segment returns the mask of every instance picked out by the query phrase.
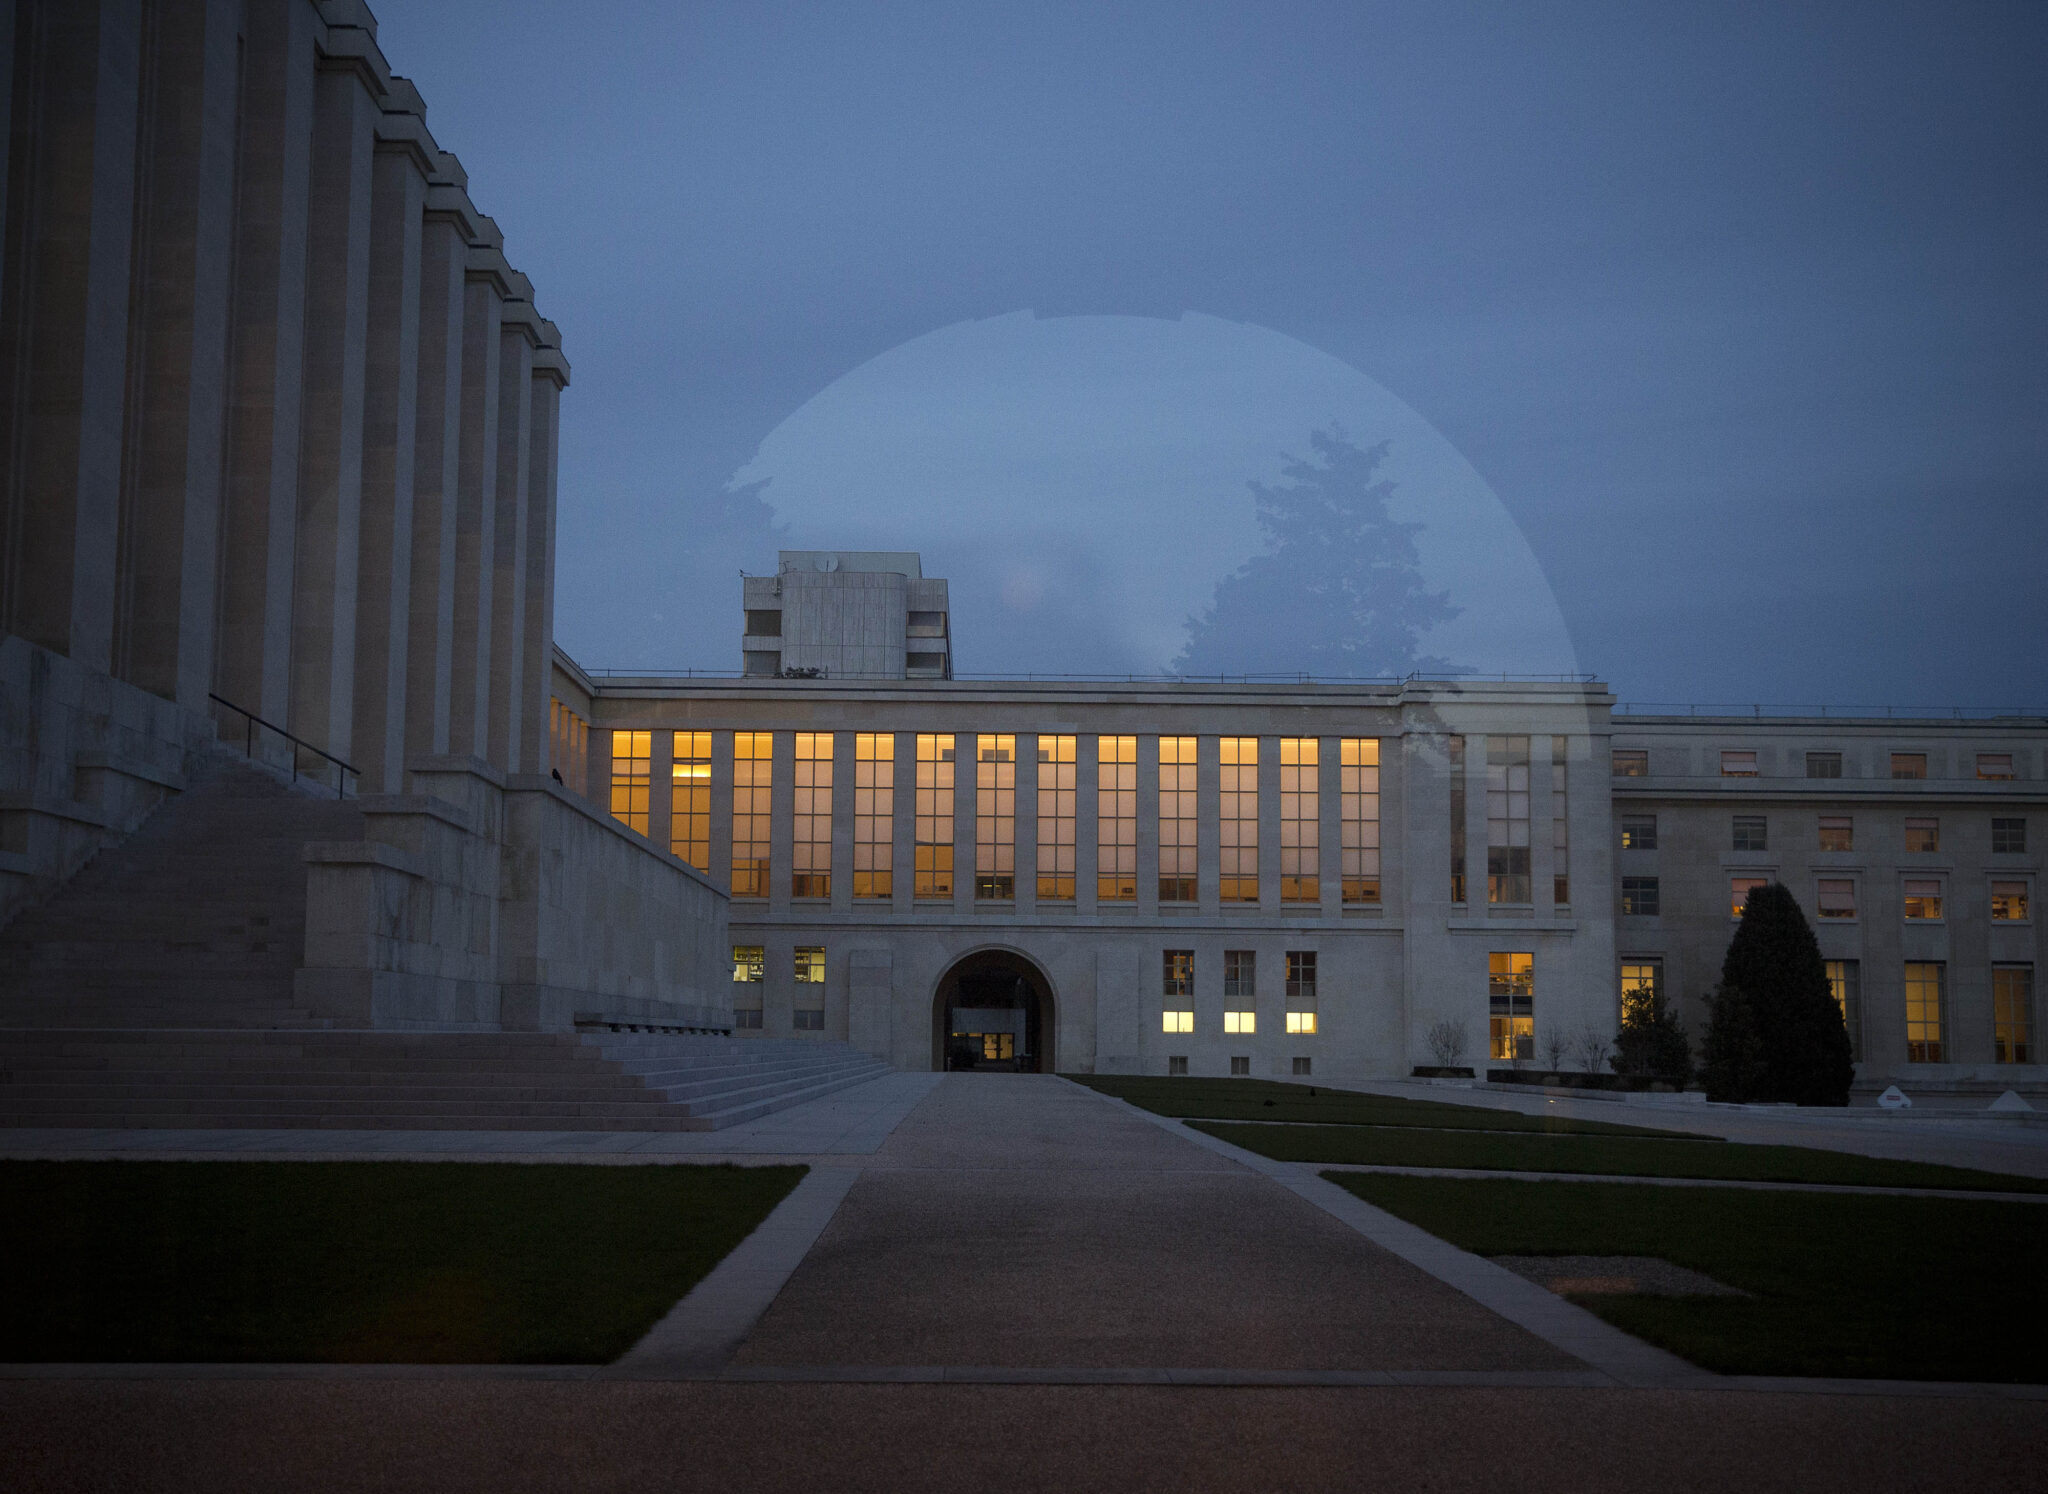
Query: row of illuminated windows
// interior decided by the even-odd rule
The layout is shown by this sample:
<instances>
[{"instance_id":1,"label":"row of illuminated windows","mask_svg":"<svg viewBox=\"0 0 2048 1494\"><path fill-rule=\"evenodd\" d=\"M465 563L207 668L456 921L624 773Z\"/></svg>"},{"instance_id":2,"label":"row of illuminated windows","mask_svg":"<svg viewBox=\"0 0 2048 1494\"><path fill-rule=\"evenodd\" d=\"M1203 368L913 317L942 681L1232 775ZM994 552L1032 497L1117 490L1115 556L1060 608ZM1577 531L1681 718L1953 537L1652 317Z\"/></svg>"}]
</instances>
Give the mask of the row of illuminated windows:
<instances>
[{"instance_id":1,"label":"row of illuminated windows","mask_svg":"<svg viewBox=\"0 0 2048 1494\"><path fill-rule=\"evenodd\" d=\"M971 743L974 793L974 894L978 900L1009 901L1015 897L1017 792L1020 785L1014 734L915 734L910 809L912 896L948 900L954 895L957 751ZM1222 902L1259 901L1260 739L1165 737L1157 738L1158 897L1165 904L1197 899L1197 771L1206 741L1213 742L1220 787L1216 823ZM1319 738L1282 738L1277 769L1281 902L1318 903L1322 886L1321 813L1325 783ZM853 896L885 900L895 893L896 734L853 733ZM1096 891L1099 902L1137 900L1138 736L1094 738ZM1372 738L1341 738L1332 782L1338 800L1340 897L1348 905L1380 902L1379 742ZM799 899L831 896L836 736L792 733L793 806L790 895ZM1040 900L1072 901L1077 871L1077 750L1085 738L1040 734L1033 766L1036 804L1036 891ZM769 731L732 734L731 889L735 897L769 896L775 739ZM693 866L710 871L712 744L710 732L675 732L670 849ZM611 812L631 829L650 833L652 732L613 732Z\"/></svg>"},{"instance_id":2,"label":"row of illuminated windows","mask_svg":"<svg viewBox=\"0 0 2048 1494\"><path fill-rule=\"evenodd\" d=\"M2011 781L2017 777L2015 755L2009 752L1978 752L1974 758L1975 778L1984 781ZM1753 749L1722 749L1719 754L1719 774L1724 777L1759 777L1759 753ZM1888 754L1889 777L1896 780L1912 780L1928 778L1928 754L1924 752L1892 752ZM1843 777L1843 753L1830 750L1804 753L1805 777L1812 779L1838 779ZM1617 778L1649 776L1649 757L1647 749L1613 749L1612 772Z\"/></svg>"},{"instance_id":3,"label":"row of illuminated windows","mask_svg":"<svg viewBox=\"0 0 2048 1494\"><path fill-rule=\"evenodd\" d=\"M1257 995L1257 967L1256 950L1225 950L1223 968L1223 1032L1228 1035L1256 1033L1256 1012L1250 1004ZM1162 950L1162 1027L1166 1034L1194 1032L1195 960L1193 950ZM1312 1003L1316 1000L1317 962L1316 951L1286 951L1284 993L1289 1003ZM1285 1015L1286 1032L1293 1035L1312 1035L1318 1031L1314 1009L1289 1009Z\"/></svg>"},{"instance_id":4,"label":"row of illuminated windows","mask_svg":"<svg viewBox=\"0 0 2048 1494\"><path fill-rule=\"evenodd\" d=\"M1936 876L1901 878L1902 918L1910 923L1944 920L1946 878ZM1817 878L1813 909L1818 919L1835 921L1858 918L1858 879L1851 877ZM2030 919L2030 880L2023 878L1990 880L1990 919L2001 922L2024 922ZM1653 876L1625 876L1621 878L1621 912L1627 916L1661 916L1660 878ZM1737 876L1729 879L1730 918L1740 918L1749 893L1768 884L1769 878Z\"/></svg>"},{"instance_id":5,"label":"row of illuminated windows","mask_svg":"<svg viewBox=\"0 0 2048 1494\"><path fill-rule=\"evenodd\" d=\"M1764 851L1770 848L1769 816L1740 814L1731 817L1730 848L1736 851ZM1941 821L1939 816L1907 816L1904 821L1904 850L1910 854L1936 853L1941 850ZM1849 852L1855 848L1854 816L1819 816L1815 849L1822 852ZM1622 850L1653 850L1658 848L1658 821L1655 815L1623 814L1618 825ZM2025 817L1992 816L1990 820L1991 848L1994 854L2024 853L2027 842Z\"/></svg>"},{"instance_id":6,"label":"row of illuminated windows","mask_svg":"<svg viewBox=\"0 0 2048 1494\"><path fill-rule=\"evenodd\" d=\"M792 1030L823 1030L823 989L826 978L826 952L824 946L797 946L793 952L792 977L799 990L792 1015ZM733 945L732 950L732 978L736 986L733 1005L736 1029L760 1029L763 1024L762 988L766 973L766 948L760 945Z\"/></svg>"}]
</instances>

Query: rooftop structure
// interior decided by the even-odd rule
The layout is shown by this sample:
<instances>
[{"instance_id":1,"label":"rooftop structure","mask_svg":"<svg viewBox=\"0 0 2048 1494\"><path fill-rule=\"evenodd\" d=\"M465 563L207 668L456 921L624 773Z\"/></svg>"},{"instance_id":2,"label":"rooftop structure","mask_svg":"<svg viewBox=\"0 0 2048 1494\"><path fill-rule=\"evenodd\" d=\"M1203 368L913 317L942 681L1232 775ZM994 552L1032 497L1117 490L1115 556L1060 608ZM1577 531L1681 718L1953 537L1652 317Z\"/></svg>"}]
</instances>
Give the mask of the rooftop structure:
<instances>
[{"instance_id":1,"label":"rooftop structure","mask_svg":"<svg viewBox=\"0 0 2048 1494\"><path fill-rule=\"evenodd\" d=\"M837 551L781 551L776 575L743 579L745 622L741 644L743 673L751 677L863 679L951 679L952 671L947 581L923 576L919 555L913 552Z\"/></svg>"}]
</instances>

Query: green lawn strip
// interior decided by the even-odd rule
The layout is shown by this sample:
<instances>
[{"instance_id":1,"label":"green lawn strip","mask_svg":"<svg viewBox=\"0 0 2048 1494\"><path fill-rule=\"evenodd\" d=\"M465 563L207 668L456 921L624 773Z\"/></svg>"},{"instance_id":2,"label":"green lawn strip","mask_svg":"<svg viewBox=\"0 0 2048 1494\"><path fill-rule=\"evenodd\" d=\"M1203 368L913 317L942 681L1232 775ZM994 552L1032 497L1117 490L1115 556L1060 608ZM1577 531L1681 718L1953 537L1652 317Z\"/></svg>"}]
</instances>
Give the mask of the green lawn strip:
<instances>
[{"instance_id":1,"label":"green lawn strip","mask_svg":"<svg viewBox=\"0 0 2048 1494\"><path fill-rule=\"evenodd\" d=\"M1752 1298L1587 1295L1571 1299L1624 1330L1721 1373L2025 1382L2045 1379L2040 1346L2048 1329L2048 1295L2038 1289L2039 1262L2048 1254L2048 1207L2017 1202L1709 1188L1641 1188L1577 1182L1438 1178L1330 1172L1328 1180L1462 1248L1484 1255L1535 1254L1648 1255L1672 1261L1754 1294Z\"/></svg>"},{"instance_id":2,"label":"green lawn strip","mask_svg":"<svg viewBox=\"0 0 2048 1494\"><path fill-rule=\"evenodd\" d=\"M1272 1120L1344 1125L1400 1126L1494 1131L1686 1137L1687 1133L1397 1097L1390 1097L1273 1081L1246 1079L1204 1079L1070 1074L1063 1077L1160 1115L1225 1120Z\"/></svg>"},{"instance_id":3,"label":"green lawn strip","mask_svg":"<svg viewBox=\"0 0 2048 1494\"><path fill-rule=\"evenodd\" d=\"M0 1258L8 1263L0 1300L0 1362L256 1362L605 1363L619 1356L760 1222L806 1173L804 1166L532 1165L510 1163L49 1161L0 1163Z\"/></svg>"},{"instance_id":4,"label":"green lawn strip","mask_svg":"<svg viewBox=\"0 0 2048 1494\"><path fill-rule=\"evenodd\" d=\"M1546 1135L1318 1125L1263 1125L1196 1121L1188 1124L1229 1143L1281 1161L1600 1174L1611 1175L2037 1193L2048 1192L2048 1180L1799 1147L1627 1136Z\"/></svg>"}]
</instances>

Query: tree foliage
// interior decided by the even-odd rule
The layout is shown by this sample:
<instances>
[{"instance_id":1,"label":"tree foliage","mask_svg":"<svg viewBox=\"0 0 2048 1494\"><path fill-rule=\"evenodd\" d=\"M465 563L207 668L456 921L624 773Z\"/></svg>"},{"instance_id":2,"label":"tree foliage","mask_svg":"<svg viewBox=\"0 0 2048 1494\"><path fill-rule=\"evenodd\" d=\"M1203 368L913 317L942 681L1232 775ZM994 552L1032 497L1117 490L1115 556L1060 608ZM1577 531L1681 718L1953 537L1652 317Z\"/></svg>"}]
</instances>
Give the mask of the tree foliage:
<instances>
[{"instance_id":1,"label":"tree foliage","mask_svg":"<svg viewBox=\"0 0 2048 1494\"><path fill-rule=\"evenodd\" d=\"M1821 1105L1846 1105L1853 1074L1850 1043L1816 939L1792 892L1781 884L1773 883L1751 890L1725 959L1707 1040L1710 1096L1720 1098Z\"/></svg>"},{"instance_id":2,"label":"tree foliage","mask_svg":"<svg viewBox=\"0 0 2048 1494\"><path fill-rule=\"evenodd\" d=\"M1656 1079L1683 1086L1692 1076L1691 1042L1685 1030L1661 995L1630 1003L1625 1011L1609 1062L1618 1074Z\"/></svg>"}]
</instances>

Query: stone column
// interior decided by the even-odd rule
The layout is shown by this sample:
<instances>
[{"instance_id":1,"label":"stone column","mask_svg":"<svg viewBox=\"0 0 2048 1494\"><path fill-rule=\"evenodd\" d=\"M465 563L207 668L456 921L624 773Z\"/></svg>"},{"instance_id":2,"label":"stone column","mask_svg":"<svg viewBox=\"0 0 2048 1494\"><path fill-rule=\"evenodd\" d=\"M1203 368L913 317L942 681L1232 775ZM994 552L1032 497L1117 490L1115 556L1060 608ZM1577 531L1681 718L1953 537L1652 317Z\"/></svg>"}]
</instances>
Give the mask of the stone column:
<instances>
[{"instance_id":1,"label":"stone column","mask_svg":"<svg viewBox=\"0 0 2048 1494\"><path fill-rule=\"evenodd\" d=\"M659 849L667 851L672 843L674 741L675 733L671 723L650 730L650 771L648 840Z\"/></svg>"},{"instance_id":2,"label":"stone column","mask_svg":"<svg viewBox=\"0 0 2048 1494\"><path fill-rule=\"evenodd\" d=\"M910 913L915 905L915 821L917 766L915 732L897 732L895 736L895 779L892 857L892 911L898 915Z\"/></svg>"},{"instance_id":3,"label":"stone column","mask_svg":"<svg viewBox=\"0 0 2048 1494\"><path fill-rule=\"evenodd\" d=\"M405 788L405 717L410 648L412 558L420 343L421 249L431 144L424 131L423 106L409 83L396 78L379 120L373 161L362 455L360 566L356 620L353 758L367 792L398 793Z\"/></svg>"},{"instance_id":4,"label":"stone column","mask_svg":"<svg viewBox=\"0 0 2048 1494\"><path fill-rule=\"evenodd\" d=\"M831 909L842 914L852 912L853 854L858 764L856 732L833 732L833 770L831 832Z\"/></svg>"},{"instance_id":5,"label":"stone column","mask_svg":"<svg viewBox=\"0 0 2048 1494\"><path fill-rule=\"evenodd\" d=\"M977 877L977 791L979 764L977 734L956 731L954 762L954 870L953 905L956 912L972 915Z\"/></svg>"},{"instance_id":6,"label":"stone column","mask_svg":"<svg viewBox=\"0 0 2048 1494\"><path fill-rule=\"evenodd\" d=\"M417 359L405 724L407 757L450 752L450 710L453 651L467 244L479 231L479 220L465 192L463 170L454 156L439 152L430 173L420 245L419 349Z\"/></svg>"},{"instance_id":7,"label":"stone column","mask_svg":"<svg viewBox=\"0 0 2048 1494\"><path fill-rule=\"evenodd\" d=\"M1258 738L1258 761L1259 907L1267 913L1281 908L1280 891L1281 809L1280 786L1280 737L1263 735Z\"/></svg>"},{"instance_id":8,"label":"stone column","mask_svg":"<svg viewBox=\"0 0 2048 1494\"><path fill-rule=\"evenodd\" d=\"M515 272L511 275L512 293L502 310L496 355L499 359L497 436L498 450L492 501L496 509L493 527L488 724L488 759L508 773L524 772L518 748L524 706L528 512L533 356L539 340L538 321L532 310L530 281Z\"/></svg>"},{"instance_id":9,"label":"stone column","mask_svg":"<svg viewBox=\"0 0 2048 1494\"><path fill-rule=\"evenodd\" d=\"M307 261L307 220L318 13L309 0L248 7L243 26L241 123L231 319L232 355L216 674L216 691L239 705L282 723L288 710Z\"/></svg>"},{"instance_id":10,"label":"stone column","mask_svg":"<svg viewBox=\"0 0 2048 1494\"><path fill-rule=\"evenodd\" d=\"M1034 915L1037 909L1038 843L1038 787L1040 766L1037 759L1038 738L1036 734L1019 733L1015 736L1017 767L1015 804L1016 808L1015 854L1016 858L1016 906L1020 915Z\"/></svg>"},{"instance_id":11,"label":"stone column","mask_svg":"<svg viewBox=\"0 0 2048 1494\"><path fill-rule=\"evenodd\" d=\"M501 314L509 286L509 270L500 251L501 238L489 218L479 218L484 241L468 246L464 305L450 693L450 747L454 753L487 757L496 525Z\"/></svg>"},{"instance_id":12,"label":"stone column","mask_svg":"<svg viewBox=\"0 0 2048 1494\"><path fill-rule=\"evenodd\" d=\"M1318 744L1319 770L1317 775L1320 843L1319 868L1320 914L1326 918L1338 918L1342 912L1342 880L1343 874L1341 737L1322 736Z\"/></svg>"},{"instance_id":13,"label":"stone column","mask_svg":"<svg viewBox=\"0 0 2048 1494\"><path fill-rule=\"evenodd\" d=\"M1091 918L1098 913L1099 825L1099 738L1097 734L1076 734L1076 833L1075 910L1078 915Z\"/></svg>"},{"instance_id":14,"label":"stone column","mask_svg":"<svg viewBox=\"0 0 2048 1494\"><path fill-rule=\"evenodd\" d=\"M32 123L24 144L26 211L10 215L5 325L0 331L0 419L5 421L7 563L0 619L8 629L96 670L111 669L126 388L141 39L140 0L41 0L19 25L25 47L16 74L26 85L15 107Z\"/></svg>"},{"instance_id":15,"label":"stone column","mask_svg":"<svg viewBox=\"0 0 2048 1494\"><path fill-rule=\"evenodd\" d=\"M790 907L794 805L794 731L777 730L772 733L773 754L770 809L770 863L767 902L770 913L787 914Z\"/></svg>"},{"instance_id":16,"label":"stone column","mask_svg":"<svg viewBox=\"0 0 2048 1494\"><path fill-rule=\"evenodd\" d=\"M115 669L124 679L202 713L213 679L232 234L233 230L237 47L241 7L232 0L166 0L152 11L145 51L152 77L144 93L142 176L131 328L132 409L123 496L121 581L115 620Z\"/></svg>"},{"instance_id":17,"label":"stone column","mask_svg":"<svg viewBox=\"0 0 2048 1494\"><path fill-rule=\"evenodd\" d=\"M1220 917L1220 738L1204 735L1197 738L1197 781L1198 813L1197 828L1198 906L1205 917L1212 919Z\"/></svg>"},{"instance_id":18,"label":"stone column","mask_svg":"<svg viewBox=\"0 0 2048 1494\"><path fill-rule=\"evenodd\" d=\"M552 323L541 321L539 346L534 352L530 391L526 568L523 626L520 648L522 713L514 745L527 771L544 774L548 768L548 707L552 662L557 475L561 391L569 381L569 366L561 352L559 332Z\"/></svg>"},{"instance_id":19,"label":"stone column","mask_svg":"<svg viewBox=\"0 0 2048 1494\"><path fill-rule=\"evenodd\" d=\"M1142 733L1136 737L1136 909L1141 918L1156 919L1159 909L1159 735Z\"/></svg>"}]
</instances>

